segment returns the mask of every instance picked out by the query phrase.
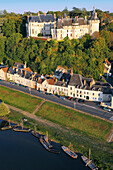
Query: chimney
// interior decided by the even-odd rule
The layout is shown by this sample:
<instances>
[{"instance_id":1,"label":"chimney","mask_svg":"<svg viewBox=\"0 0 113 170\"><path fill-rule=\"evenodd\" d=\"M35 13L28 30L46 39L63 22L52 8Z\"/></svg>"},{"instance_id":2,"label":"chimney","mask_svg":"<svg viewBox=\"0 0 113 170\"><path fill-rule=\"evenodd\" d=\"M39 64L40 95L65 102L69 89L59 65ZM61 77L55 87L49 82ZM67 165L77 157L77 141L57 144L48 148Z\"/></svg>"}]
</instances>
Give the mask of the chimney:
<instances>
[{"instance_id":1,"label":"chimney","mask_svg":"<svg viewBox=\"0 0 113 170\"><path fill-rule=\"evenodd\" d=\"M24 68L28 67L27 66L27 62L25 60Z\"/></svg>"},{"instance_id":2,"label":"chimney","mask_svg":"<svg viewBox=\"0 0 113 170\"><path fill-rule=\"evenodd\" d=\"M86 80L84 78L84 85L86 85Z\"/></svg>"},{"instance_id":3,"label":"chimney","mask_svg":"<svg viewBox=\"0 0 113 170\"><path fill-rule=\"evenodd\" d=\"M94 83L95 84L94 78L91 82L90 80L90 89Z\"/></svg>"},{"instance_id":4,"label":"chimney","mask_svg":"<svg viewBox=\"0 0 113 170\"><path fill-rule=\"evenodd\" d=\"M25 69L25 77L27 73L27 72Z\"/></svg>"},{"instance_id":5,"label":"chimney","mask_svg":"<svg viewBox=\"0 0 113 170\"><path fill-rule=\"evenodd\" d=\"M73 75L73 70L71 70L71 75Z\"/></svg>"},{"instance_id":6,"label":"chimney","mask_svg":"<svg viewBox=\"0 0 113 170\"><path fill-rule=\"evenodd\" d=\"M56 18L56 14L54 12L54 18Z\"/></svg>"},{"instance_id":7,"label":"chimney","mask_svg":"<svg viewBox=\"0 0 113 170\"><path fill-rule=\"evenodd\" d=\"M87 16L85 16L84 20L85 18L85 22L87 20Z\"/></svg>"},{"instance_id":8,"label":"chimney","mask_svg":"<svg viewBox=\"0 0 113 170\"><path fill-rule=\"evenodd\" d=\"M97 19L97 12L95 12L95 19Z\"/></svg>"},{"instance_id":9,"label":"chimney","mask_svg":"<svg viewBox=\"0 0 113 170\"><path fill-rule=\"evenodd\" d=\"M29 16L27 16L27 22L29 20Z\"/></svg>"}]
</instances>

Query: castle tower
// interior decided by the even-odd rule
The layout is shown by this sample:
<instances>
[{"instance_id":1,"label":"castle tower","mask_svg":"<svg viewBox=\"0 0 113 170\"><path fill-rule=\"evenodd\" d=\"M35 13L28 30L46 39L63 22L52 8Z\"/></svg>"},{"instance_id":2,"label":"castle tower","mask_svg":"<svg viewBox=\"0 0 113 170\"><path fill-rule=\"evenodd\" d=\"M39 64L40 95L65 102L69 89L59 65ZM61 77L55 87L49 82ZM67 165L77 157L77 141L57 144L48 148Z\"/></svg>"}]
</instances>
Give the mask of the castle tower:
<instances>
[{"instance_id":1,"label":"castle tower","mask_svg":"<svg viewBox=\"0 0 113 170\"><path fill-rule=\"evenodd\" d=\"M100 21L97 16L97 12L95 11L95 7L93 7L93 11L91 17L90 16L88 23L89 21L89 34L92 35L96 32L99 32L99 25Z\"/></svg>"}]
</instances>

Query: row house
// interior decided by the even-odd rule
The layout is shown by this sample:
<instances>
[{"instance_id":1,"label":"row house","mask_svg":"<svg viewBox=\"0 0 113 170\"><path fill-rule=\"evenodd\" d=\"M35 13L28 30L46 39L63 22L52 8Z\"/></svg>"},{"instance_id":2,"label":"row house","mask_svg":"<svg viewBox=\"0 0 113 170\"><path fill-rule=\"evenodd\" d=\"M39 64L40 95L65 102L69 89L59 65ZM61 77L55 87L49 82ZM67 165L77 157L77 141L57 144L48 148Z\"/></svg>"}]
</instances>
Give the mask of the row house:
<instances>
[{"instance_id":1,"label":"row house","mask_svg":"<svg viewBox=\"0 0 113 170\"><path fill-rule=\"evenodd\" d=\"M66 81L65 83L63 79L63 81L57 81L57 80L56 78L56 82L54 86L54 92L55 94L68 96L68 86Z\"/></svg>"},{"instance_id":2,"label":"row house","mask_svg":"<svg viewBox=\"0 0 113 170\"><path fill-rule=\"evenodd\" d=\"M5 68L0 68L0 79L5 80L7 80L7 73L8 67L3 67Z\"/></svg>"},{"instance_id":3,"label":"row house","mask_svg":"<svg viewBox=\"0 0 113 170\"><path fill-rule=\"evenodd\" d=\"M94 79L90 78L89 80L89 78L85 78L78 74L73 74L73 77L72 75L68 86L68 96L81 99L90 101L94 101L99 102L106 101L110 102L111 101L112 93L111 88L109 84L110 83L106 83L98 81L95 82Z\"/></svg>"},{"instance_id":4,"label":"row house","mask_svg":"<svg viewBox=\"0 0 113 170\"><path fill-rule=\"evenodd\" d=\"M98 81L94 81L94 79L92 78L86 78L78 74L74 74L66 72L63 72L61 77L59 81L56 77L45 77L32 72L28 66L26 69L26 66L22 64L16 64L12 67L8 68L7 66L2 68L1 66L0 71L0 78L4 80L12 81L18 84L32 88L49 93L68 96L75 98L91 101L102 102L111 102L112 96L112 89L109 83L106 83Z\"/></svg>"}]
</instances>

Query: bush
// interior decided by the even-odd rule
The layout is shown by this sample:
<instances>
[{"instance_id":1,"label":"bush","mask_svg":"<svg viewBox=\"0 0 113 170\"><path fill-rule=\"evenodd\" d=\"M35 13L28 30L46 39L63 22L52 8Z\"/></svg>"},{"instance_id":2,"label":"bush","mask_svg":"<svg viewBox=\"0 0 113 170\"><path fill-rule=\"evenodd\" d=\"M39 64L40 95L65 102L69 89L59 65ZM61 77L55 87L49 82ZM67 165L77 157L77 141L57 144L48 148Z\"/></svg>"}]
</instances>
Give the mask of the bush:
<instances>
[{"instance_id":1,"label":"bush","mask_svg":"<svg viewBox=\"0 0 113 170\"><path fill-rule=\"evenodd\" d=\"M2 102L0 105L0 116L4 116L10 113L10 111L7 105Z\"/></svg>"}]
</instances>

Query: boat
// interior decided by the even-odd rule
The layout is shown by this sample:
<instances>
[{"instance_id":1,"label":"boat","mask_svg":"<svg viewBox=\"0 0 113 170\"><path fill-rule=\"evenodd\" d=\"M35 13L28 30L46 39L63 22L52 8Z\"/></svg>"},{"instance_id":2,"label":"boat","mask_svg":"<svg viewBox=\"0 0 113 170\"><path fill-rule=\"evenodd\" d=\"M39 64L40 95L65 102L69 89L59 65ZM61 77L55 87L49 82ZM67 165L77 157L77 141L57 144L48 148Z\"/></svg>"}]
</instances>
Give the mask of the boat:
<instances>
[{"instance_id":1,"label":"boat","mask_svg":"<svg viewBox=\"0 0 113 170\"><path fill-rule=\"evenodd\" d=\"M40 138L41 136L38 132L36 128L36 124L34 127L34 130L31 131L31 134L37 138Z\"/></svg>"},{"instance_id":2,"label":"boat","mask_svg":"<svg viewBox=\"0 0 113 170\"><path fill-rule=\"evenodd\" d=\"M48 138L48 132L45 133L47 134L43 136L43 138L47 144L49 148L52 148L53 147L50 142L51 142Z\"/></svg>"},{"instance_id":3,"label":"boat","mask_svg":"<svg viewBox=\"0 0 113 170\"><path fill-rule=\"evenodd\" d=\"M12 128L10 121L9 122L5 122L7 123L2 127L1 126L1 130L7 130Z\"/></svg>"},{"instance_id":4,"label":"boat","mask_svg":"<svg viewBox=\"0 0 113 170\"><path fill-rule=\"evenodd\" d=\"M45 147L44 148L50 152L58 154L61 153L59 151L49 147L48 144L44 139L45 138L41 136L39 139L41 144ZM52 147L53 147L53 146L52 145Z\"/></svg>"},{"instance_id":5,"label":"boat","mask_svg":"<svg viewBox=\"0 0 113 170\"><path fill-rule=\"evenodd\" d=\"M9 126L3 127L2 126L1 130L5 130L12 129L12 126L10 124Z\"/></svg>"},{"instance_id":6,"label":"boat","mask_svg":"<svg viewBox=\"0 0 113 170\"><path fill-rule=\"evenodd\" d=\"M16 126L18 127L14 127L13 130L19 132L30 132L30 129L28 128L24 128L20 126Z\"/></svg>"},{"instance_id":7,"label":"boat","mask_svg":"<svg viewBox=\"0 0 113 170\"><path fill-rule=\"evenodd\" d=\"M38 138L40 138L40 134L36 131L32 130L31 133L32 135Z\"/></svg>"},{"instance_id":8,"label":"boat","mask_svg":"<svg viewBox=\"0 0 113 170\"><path fill-rule=\"evenodd\" d=\"M13 128L14 131L21 132L30 132L30 129L28 128L24 128L23 126L23 120L21 124L22 124L22 126L17 126Z\"/></svg>"},{"instance_id":9,"label":"boat","mask_svg":"<svg viewBox=\"0 0 113 170\"><path fill-rule=\"evenodd\" d=\"M87 166L92 170L98 170L98 169L95 164L94 164L90 158L91 153L91 149L89 147L89 158L88 158L85 156L84 155L82 156L81 157L83 161L86 165Z\"/></svg>"},{"instance_id":10,"label":"boat","mask_svg":"<svg viewBox=\"0 0 113 170\"><path fill-rule=\"evenodd\" d=\"M71 157L75 159L76 158L79 156L69 148L71 146L67 147L63 145L62 147L61 145L62 150Z\"/></svg>"},{"instance_id":11,"label":"boat","mask_svg":"<svg viewBox=\"0 0 113 170\"><path fill-rule=\"evenodd\" d=\"M85 161L86 166L87 166L92 170L98 170L98 169L94 163L93 164L92 160L88 159L87 157L83 155L82 157L81 155L81 157L83 161L84 163Z\"/></svg>"}]
</instances>

